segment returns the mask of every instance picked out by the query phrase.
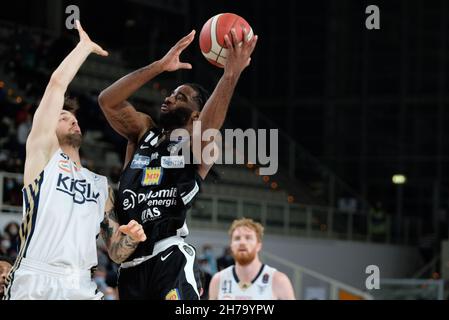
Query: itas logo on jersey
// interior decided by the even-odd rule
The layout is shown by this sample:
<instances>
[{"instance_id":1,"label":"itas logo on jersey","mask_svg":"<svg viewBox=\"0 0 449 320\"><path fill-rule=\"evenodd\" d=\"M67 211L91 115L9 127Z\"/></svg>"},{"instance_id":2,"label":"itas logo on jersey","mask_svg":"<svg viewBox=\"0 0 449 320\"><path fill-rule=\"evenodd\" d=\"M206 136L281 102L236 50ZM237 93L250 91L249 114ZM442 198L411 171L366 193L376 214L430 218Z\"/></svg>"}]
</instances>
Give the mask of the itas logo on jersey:
<instances>
[{"instance_id":1,"label":"itas logo on jersey","mask_svg":"<svg viewBox=\"0 0 449 320\"><path fill-rule=\"evenodd\" d=\"M148 167L150 168L145 168L143 171L142 181L141 182L142 186L144 186L159 185L162 179L163 173L163 169L160 167Z\"/></svg>"},{"instance_id":2,"label":"itas logo on jersey","mask_svg":"<svg viewBox=\"0 0 449 320\"><path fill-rule=\"evenodd\" d=\"M149 208L142 211L141 216L141 223L144 224L147 222L152 221L153 221L160 218L161 217L161 213L158 207L152 207L154 208Z\"/></svg>"},{"instance_id":3,"label":"itas logo on jersey","mask_svg":"<svg viewBox=\"0 0 449 320\"><path fill-rule=\"evenodd\" d=\"M86 202L92 202L97 203L97 199L99 198L100 193L94 191L92 186L89 182L88 184L85 179L79 180L73 179L64 175L60 173L58 177L57 185L56 186L56 190L63 192L69 195L73 198L74 203L80 204L84 204Z\"/></svg>"}]
</instances>

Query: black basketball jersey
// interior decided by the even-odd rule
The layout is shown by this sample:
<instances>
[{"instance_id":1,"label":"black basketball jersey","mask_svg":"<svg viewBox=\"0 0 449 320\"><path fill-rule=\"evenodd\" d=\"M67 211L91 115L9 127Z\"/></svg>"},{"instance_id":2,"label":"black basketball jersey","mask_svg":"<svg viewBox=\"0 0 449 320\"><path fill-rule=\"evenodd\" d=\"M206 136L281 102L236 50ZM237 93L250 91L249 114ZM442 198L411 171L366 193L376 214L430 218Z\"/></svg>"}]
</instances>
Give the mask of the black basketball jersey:
<instances>
[{"instance_id":1,"label":"black basketball jersey","mask_svg":"<svg viewBox=\"0 0 449 320\"><path fill-rule=\"evenodd\" d=\"M122 173L120 180L116 204L116 209L120 224L127 224L132 218L142 225L147 236L147 240L139 244L136 250L126 261L129 261L139 257L152 254L155 242L171 236L177 235L183 237L187 236L186 213L191 204L194 197L199 191L201 179L197 172L197 165L193 164L193 156L189 147L187 156L178 151L189 142L178 136L176 141L170 141L170 136L164 135L160 128L151 128L143 137L139 143L133 156Z\"/></svg>"}]
</instances>

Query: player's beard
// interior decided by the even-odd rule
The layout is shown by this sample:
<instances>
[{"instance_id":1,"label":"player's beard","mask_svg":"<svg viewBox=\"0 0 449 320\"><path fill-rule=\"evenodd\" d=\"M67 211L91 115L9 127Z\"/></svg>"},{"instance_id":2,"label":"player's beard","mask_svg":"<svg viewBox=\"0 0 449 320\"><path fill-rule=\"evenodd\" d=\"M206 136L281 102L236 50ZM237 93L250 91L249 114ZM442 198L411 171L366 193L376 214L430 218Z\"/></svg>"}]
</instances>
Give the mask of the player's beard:
<instances>
[{"instance_id":1,"label":"player's beard","mask_svg":"<svg viewBox=\"0 0 449 320\"><path fill-rule=\"evenodd\" d=\"M181 128L186 126L190 118L193 111L191 109L183 107L179 107L174 110L170 110L164 113L160 113L159 123L161 127L168 130L172 129Z\"/></svg>"},{"instance_id":2,"label":"player's beard","mask_svg":"<svg viewBox=\"0 0 449 320\"><path fill-rule=\"evenodd\" d=\"M79 149L81 145L82 141L82 135L79 133L70 133L64 136L60 139L59 140L60 145L66 145L72 147L76 149Z\"/></svg>"},{"instance_id":3,"label":"player's beard","mask_svg":"<svg viewBox=\"0 0 449 320\"><path fill-rule=\"evenodd\" d=\"M239 264L243 266L245 266L251 263L256 257L257 253L256 248L252 251L248 251L242 252L236 251L236 252L232 254L235 261Z\"/></svg>"}]
</instances>

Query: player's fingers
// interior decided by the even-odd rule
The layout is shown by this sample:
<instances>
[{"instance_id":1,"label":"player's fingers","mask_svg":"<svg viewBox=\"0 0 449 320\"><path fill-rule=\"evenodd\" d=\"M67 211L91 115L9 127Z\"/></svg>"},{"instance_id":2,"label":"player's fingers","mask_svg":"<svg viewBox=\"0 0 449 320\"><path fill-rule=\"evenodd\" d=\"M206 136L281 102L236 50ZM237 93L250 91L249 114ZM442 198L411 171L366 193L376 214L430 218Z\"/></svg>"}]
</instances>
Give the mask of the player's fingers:
<instances>
[{"instance_id":1,"label":"player's fingers","mask_svg":"<svg viewBox=\"0 0 449 320\"><path fill-rule=\"evenodd\" d=\"M233 49L233 46L231 41L230 40L228 35L226 35L228 34L224 35L224 40L227 48L231 50Z\"/></svg>"},{"instance_id":2,"label":"player's fingers","mask_svg":"<svg viewBox=\"0 0 449 320\"><path fill-rule=\"evenodd\" d=\"M141 230L141 226L137 224L138 225L133 225L129 230L131 234L137 234L138 231Z\"/></svg>"},{"instance_id":3,"label":"player's fingers","mask_svg":"<svg viewBox=\"0 0 449 320\"><path fill-rule=\"evenodd\" d=\"M235 28L231 28L231 32L232 42L234 47L238 47L238 45L239 41L238 41L236 32Z\"/></svg>"},{"instance_id":4,"label":"player's fingers","mask_svg":"<svg viewBox=\"0 0 449 320\"><path fill-rule=\"evenodd\" d=\"M98 55L103 56L108 56L109 54L108 52L100 47L99 47L97 51L96 52Z\"/></svg>"},{"instance_id":5,"label":"player's fingers","mask_svg":"<svg viewBox=\"0 0 449 320\"><path fill-rule=\"evenodd\" d=\"M128 224L128 228L129 226L130 228L134 226L135 225L139 225L137 224L139 223L134 220L130 220Z\"/></svg>"},{"instance_id":6,"label":"player's fingers","mask_svg":"<svg viewBox=\"0 0 449 320\"><path fill-rule=\"evenodd\" d=\"M139 230L137 233L137 239L140 241L144 241L146 240L146 236L143 230Z\"/></svg>"},{"instance_id":7,"label":"player's fingers","mask_svg":"<svg viewBox=\"0 0 449 320\"><path fill-rule=\"evenodd\" d=\"M127 234L129 233L129 229L128 225L124 225L120 226L118 230L122 233Z\"/></svg>"},{"instance_id":8,"label":"player's fingers","mask_svg":"<svg viewBox=\"0 0 449 320\"><path fill-rule=\"evenodd\" d=\"M192 69L192 65L189 63L180 63L179 68L182 69Z\"/></svg>"},{"instance_id":9,"label":"player's fingers","mask_svg":"<svg viewBox=\"0 0 449 320\"><path fill-rule=\"evenodd\" d=\"M248 33L246 28L244 28L242 29L243 37L243 45L245 45L249 42L248 37Z\"/></svg>"},{"instance_id":10,"label":"player's fingers","mask_svg":"<svg viewBox=\"0 0 449 320\"><path fill-rule=\"evenodd\" d=\"M251 55L255 48L257 43L258 37L257 35L254 35L250 42L249 49L249 54Z\"/></svg>"},{"instance_id":11,"label":"player's fingers","mask_svg":"<svg viewBox=\"0 0 449 320\"><path fill-rule=\"evenodd\" d=\"M79 20L77 18L75 21L76 28L80 33L84 31Z\"/></svg>"},{"instance_id":12,"label":"player's fingers","mask_svg":"<svg viewBox=\"0 0 449 320\"><path fill-rule=\"evenodd\" d=\"M178 41L177 46L180 47L184 48L186 47L193 41L194 37L196 31L194 30L193 29L190 33Z\"/></svg>"}]
</instances>

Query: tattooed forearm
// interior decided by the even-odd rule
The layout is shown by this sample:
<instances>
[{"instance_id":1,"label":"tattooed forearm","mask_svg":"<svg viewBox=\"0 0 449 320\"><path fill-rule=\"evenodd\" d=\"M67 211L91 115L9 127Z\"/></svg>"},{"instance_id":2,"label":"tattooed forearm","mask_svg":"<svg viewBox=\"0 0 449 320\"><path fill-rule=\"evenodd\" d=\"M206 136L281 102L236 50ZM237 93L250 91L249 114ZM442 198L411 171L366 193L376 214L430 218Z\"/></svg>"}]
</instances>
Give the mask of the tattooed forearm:
<instances>
[{"instance_id":1,"label":"tattooed forearm","mask_svg":"<svg viewBox=\"0 0 449 320\"><path fill-rule=\"evenodd\" d=\"M101 234L104 240L108 250L110 258L116 263L120 263L126 260L134 251L138 247L138 242L132 240L129 236L124 234L119 231L119 226L118 219L114 210L109 210L111 211L106 212L105 217L100 226L101 228Z\"/></svg>"},{"instance_id":2,"label":"tattooed forearm","mask_svg":"<svg viewBox=\"0 0 449 320\"><path fill-rule=\"evenodd\" d=\"M138 242L134 241L127 235L122 235L119 241L111 244L110 253L111 257L116 263L120 263L124 261L134 252L138 245Z\"/></svg>"}]
</instances>

